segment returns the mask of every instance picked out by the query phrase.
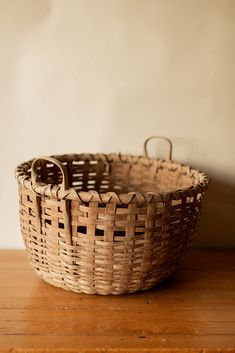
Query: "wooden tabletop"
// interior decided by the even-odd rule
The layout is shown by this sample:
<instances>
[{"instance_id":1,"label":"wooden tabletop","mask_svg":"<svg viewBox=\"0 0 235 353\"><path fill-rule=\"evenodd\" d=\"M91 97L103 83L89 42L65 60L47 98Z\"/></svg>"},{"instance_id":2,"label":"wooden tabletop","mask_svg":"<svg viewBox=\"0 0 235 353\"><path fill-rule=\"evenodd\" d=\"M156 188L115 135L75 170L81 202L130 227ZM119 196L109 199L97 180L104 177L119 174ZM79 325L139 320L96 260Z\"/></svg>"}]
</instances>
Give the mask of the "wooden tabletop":
<instances>
[{"instance_id":1,"label":"wooden tabletop","mask_svg":"<svg viewBox=\"0 0 235 353\"><path fill-rule=\"evenodd\" d=\"M46 352L79 352L86 353L95 352L112 353L129 352L191 352L235 352L235 251L219 252L206 252L192 251L188 253L177 272L169 279L155 289L130 295L116 296L106 296L77 294L54 287L42 281L31 269L24 251L0 251L0 352Z\"/></svg>"}]
</instances>

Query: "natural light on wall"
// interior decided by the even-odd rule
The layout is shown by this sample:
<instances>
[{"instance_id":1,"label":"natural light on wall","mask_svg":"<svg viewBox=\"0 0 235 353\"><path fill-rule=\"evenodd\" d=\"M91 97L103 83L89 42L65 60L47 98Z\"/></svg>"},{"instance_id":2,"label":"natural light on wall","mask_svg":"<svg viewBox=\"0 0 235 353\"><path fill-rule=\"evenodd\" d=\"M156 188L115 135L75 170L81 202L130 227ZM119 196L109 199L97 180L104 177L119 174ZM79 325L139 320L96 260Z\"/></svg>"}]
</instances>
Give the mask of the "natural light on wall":
<instances>
[{"instance_id":1,"label":"natural light on wall","mask_svg":"<svg viewBox=\"0 0 235 353\"><path fill-rule=\"evenodd\" d=\"M206 172L211 176L212 181L205 205L197 245L207 247L223 247L235 245L232 227L235 210L234 154L235 148L235 102L234 98L235 84L235 23L234 18L235 2L231 0L198 1L194 0L105 0L94 1L64 0L16 1L0 0L0 95L1 197L1 228L0 247L23 247L19 229L17 187L14 178L14 169L17 164L37 156L73 152L119 152L141 154L145 138L154 134L170 137L174 144L173 159L189 164Z\"/></svg>"}]
</instances>

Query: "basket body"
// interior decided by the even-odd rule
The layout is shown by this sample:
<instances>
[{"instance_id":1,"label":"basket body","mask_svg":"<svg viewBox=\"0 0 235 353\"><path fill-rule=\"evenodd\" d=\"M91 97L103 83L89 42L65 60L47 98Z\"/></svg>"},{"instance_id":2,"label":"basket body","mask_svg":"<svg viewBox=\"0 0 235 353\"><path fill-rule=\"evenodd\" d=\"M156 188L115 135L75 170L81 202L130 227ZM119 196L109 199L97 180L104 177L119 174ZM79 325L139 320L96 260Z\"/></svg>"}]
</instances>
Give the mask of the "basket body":
<instances>
[{"instance_id":1,"label":"basket body","mask_svg":"<svg viewBox=\"0 0 235 353\"><path fill-rule=\"evenodd\" d=\"M20 219L22 236L32 264L39 276L51 284L69 290L91 294L118 294L129 293L150 288L172 274L178 265L180 260L191 244L197 228L204 194L208 181L205 175L176 163L138 157L113 155L72 155L56 156L61 162L68 173L69 190L63 190L59 185L62 181L62 175L59 169L51 163L42 163L37 166L38 181L33 184L30 176L32 161L23 164L17 168L17 178L19 183Z\"/></svg>"}]
</instances>

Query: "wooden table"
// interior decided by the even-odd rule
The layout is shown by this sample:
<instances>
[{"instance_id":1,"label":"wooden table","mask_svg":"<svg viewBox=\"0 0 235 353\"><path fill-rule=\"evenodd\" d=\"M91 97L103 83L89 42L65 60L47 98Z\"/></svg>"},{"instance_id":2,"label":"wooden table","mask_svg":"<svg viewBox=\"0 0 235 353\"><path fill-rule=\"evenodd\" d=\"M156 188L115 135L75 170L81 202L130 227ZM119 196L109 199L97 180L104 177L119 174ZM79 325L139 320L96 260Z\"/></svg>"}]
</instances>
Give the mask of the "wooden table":
<instances>
[{"instance_id":1,"label":"wooden table","mask_svg":"<svg viewBox=\"0 0 235 353\"><path fill-rule=\"evenodd\" d=\"M68 292L45 283L33 272L23 251L0 251L0 352L97 352L145 352L191 352L235 352L235 251L219 252L206 252L192 251L188 253L175 275L153 290L125 296L92 296Z\"/></svg>"}]
</instances>

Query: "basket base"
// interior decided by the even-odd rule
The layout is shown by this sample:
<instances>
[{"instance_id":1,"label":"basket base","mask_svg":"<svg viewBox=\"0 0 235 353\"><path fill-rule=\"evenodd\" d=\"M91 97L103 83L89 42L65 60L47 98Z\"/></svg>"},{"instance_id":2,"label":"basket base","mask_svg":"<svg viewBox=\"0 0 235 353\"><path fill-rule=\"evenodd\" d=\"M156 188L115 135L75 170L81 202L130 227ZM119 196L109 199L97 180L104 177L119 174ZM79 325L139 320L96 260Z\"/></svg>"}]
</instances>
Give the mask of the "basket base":
<instances>
[{"instance_id":1,"label":"basket base","mask_svg":"<svg viewBox=\"0 0 235 353\"><path fill-rule=\"evenodd\" d=\"M152 280L149 284L144 286L140 284L141 285L135 287L123 289L124 288L120 289L110 288L109 290L96 287L91 288L85 287L81 288L81 286L67 283L66 282L56 281L56 279L51 277L48 273L43 273L40 271L35 270L38 276L45 282L55 287L64 289L68 291L71 291L78 294L83 294L96 295L94 294L103 295L115 295L132 294L138 291L145 291L151 289L164 281L174 273L176 268L174 268L166 274L165 272L165 274L154 281Z\"/></svg>"}]
</instances>

